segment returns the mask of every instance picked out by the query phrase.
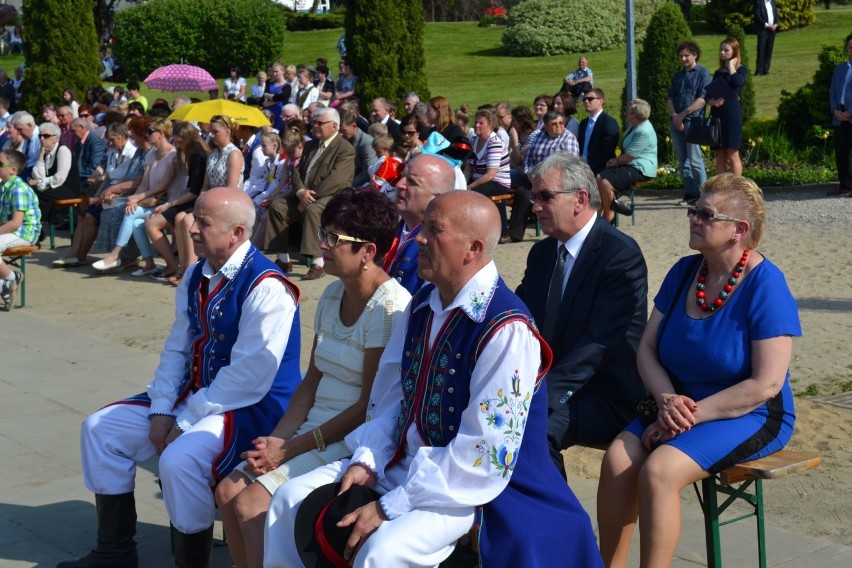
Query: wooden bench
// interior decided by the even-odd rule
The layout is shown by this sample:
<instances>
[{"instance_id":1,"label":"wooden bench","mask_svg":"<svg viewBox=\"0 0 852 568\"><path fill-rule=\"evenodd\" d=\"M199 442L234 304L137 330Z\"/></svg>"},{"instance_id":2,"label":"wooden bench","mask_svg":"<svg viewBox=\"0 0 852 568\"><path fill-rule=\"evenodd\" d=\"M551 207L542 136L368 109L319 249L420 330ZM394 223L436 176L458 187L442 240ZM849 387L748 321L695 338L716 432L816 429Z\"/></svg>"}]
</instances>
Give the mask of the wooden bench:
<instances>
[{"instance_id":1,"label":"wooden bench","mask_svg":"<svg viewBox=\"0 0 852 568\"><path fill-rule=\"evenodd\" d=\"M59 199L54 202L53 207L55 209L67 208L68 212L69 232L70 238L73 238L75 227L75 214L82 208L83 200L82 196L77 198ZM51 218L45 221L48 227L49 236L51 249L55 249L55 226Z\"/></svg>"},{"instance_id":2,"label":"wooden bench","mask_svg":"<svg viewBox=\"0 0 852 568\"><path fill-rule=\"evenodd\" d=\"M27 280L26 277L26 258L36 251L40 250L40 245L36 245L13 247L7 248L2 255L7 258L6 262L11 266L18 267L24 277L20 285L19 304L21 308L25 307L26 291Z\"/></svg>"},{"instance_id":3,"label":"wooden bench","mask_svg":"<svg viewBox=\"0 0 852 568\"><path fill-rule=\"evenodd\" d=\"M758 559L760 568L766 568L765 532L762 481L779 478L818 467L821 463L821 458L817 454L782 450L763 458L741 463L728 468L720 473L693 484L704 515L705 535L708 568L722 568L721 543L719 530L722 526L756 516L758 547ZM721 521L722 514L733 504L738 501L747 504L751 509L749 513ZM605 451L609 445L594 445L578 444L578 446ZM727 497L720 505L719 501L719 493Z\"/></svg>"},{"instance_id":4,"label":"wooden bench","mask_svg":"<svg viewBox=\"0 0 852 568\"><path fill-rule=\"evenodd\" d=\"M704 514L705 534L708 568L721 568L722 562L719 527L752 517L756 517L758 545L758 559L760 568L766 568L766 552L762 480L775 479L799 472L815 468L821 464L821 458L815 454L786 450L782 450L763 458L738 464L700 482L701 486L700 491L697 483L693 484ZM734 503L738 501L749 505L751 509L749 513L722 521L720 516ZM720 494L727 497L720 505L718 498Z\"/></svg>"},{"instance_id":5,"label":"wooden bench","mask_svg":"<svg viewBox=\"0 0 852 568\"><path fill-rule=\"evenodd\" d=\"M615 199L618 199L619 195L624 195L628 196L632 210L631 217L631 225L635 225L635 219L636 215L635 208L635 190L642 187L645 182L636 182L628 191L615 194ZM619 225L619 214L613 210L614 214L613 225L618 228Z\"/></svg>"},{"instance_id":6,"label":"wooden bench","mask_svg":"<svg viewBox=\"0 0 852 568\"><path fill-rule=\"evenodd\" d=\"M513 202L515 194L517 190L513 188L511 188L508 193L504 194L494 195L489 197L496 206L502 204L506 206L513 206ZM541 235L541 227L536 217L535 222L535 229L537 237Z\"/></svg>"}]
</instances>

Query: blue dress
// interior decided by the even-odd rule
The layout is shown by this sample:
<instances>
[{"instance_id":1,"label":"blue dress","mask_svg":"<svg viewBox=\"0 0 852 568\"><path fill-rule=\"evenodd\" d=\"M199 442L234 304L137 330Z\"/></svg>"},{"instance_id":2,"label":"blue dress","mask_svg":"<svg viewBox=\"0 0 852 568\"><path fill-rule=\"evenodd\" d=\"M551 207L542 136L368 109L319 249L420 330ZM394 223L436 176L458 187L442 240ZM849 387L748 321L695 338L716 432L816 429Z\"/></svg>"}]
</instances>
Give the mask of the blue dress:
<instances>
[{"instance_id":1,"label":"blue dress","mask_svg":"<svg viewBox=\"0 0 852 568\"><path fill-rule=\"evenodd\" d=\"M711 107L710 115L720 119L722 148L740 149L742 140L743 118L739 97L748 71L744 66L740 66L734 74L730 74L727 69L720 69L715 72L713 79L723 79L738 97L727 101L720 107Z\"/></svg>"},{"instance_id":2,"label":"blue dress","mask_svg":"<svg viewBox=\"0 0 852 568\"><path fill-rule=\"evenodd\" d=\"M682 384L686 394L700 405L700 401L751 376L752 341L787 335L801 336L797 305L780 270L766 258L742 279L726 304L719 310L705 319L694 319L685 313L686 302L694 301L693 279L701 260L700 255L680 259L667 275L654 301L658 311L665 313L675 306L663 334L657 338L660 361ZM680 449L707 471L715 473L741 462L771 454L783 448L792 436L795 419L794 405L788 370L784 383L777 396L742 417L701 423L665 443ZM640 437L644 430L637 418L626 429ZM690 285L680 286L686 280Z\"/></svg>"}]
</instances>

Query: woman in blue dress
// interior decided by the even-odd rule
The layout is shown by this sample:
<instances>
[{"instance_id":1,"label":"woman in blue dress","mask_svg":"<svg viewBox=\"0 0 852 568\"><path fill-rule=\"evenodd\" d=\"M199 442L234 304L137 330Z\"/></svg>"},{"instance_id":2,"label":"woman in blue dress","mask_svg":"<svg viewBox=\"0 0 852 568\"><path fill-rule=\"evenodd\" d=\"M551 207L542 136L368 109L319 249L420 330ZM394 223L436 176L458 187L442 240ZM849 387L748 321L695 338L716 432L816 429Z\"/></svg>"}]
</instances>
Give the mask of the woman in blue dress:
<instances>
[{"instance_id":1,"label":"woman in blue dress","mask_svg":"<svg viewBox=\"0 0 852 568\"><path fill-rule=\"evenodd\" d=\"M741 63L740 46L736 38L728 37L720 45L720 68L715 72L713 79L723 79L736 96L729 98L708 99L707 103L711 108L710 115L719 119L721 128L721 146L716 152L715 164L717 174L728 172L728 163L730 163L730 172L741 176L743 170L739 151L742 139L743 118L739 97L748 71Z\"/></svg>"},{"instance_id":2,"label":"woman in blue dress","mask_svg":"<svg viewBox=\"0 0 852 568\"><path fill-rule=\"evenodd\" d=\"M792 436L795 418L788 370L794 336L801 336L797 305L780 270L756 250L763 230L765 214L762 192L752 180L728 173L715 176L704 184L701 198L689 210L689 247L701 253L679 260L664 279L638 350L638 366L644 382L659 410L646 427L636 418L609 447L603 461L598 496L598 515L602 556L607 566L626 566L631 537L638 518L641 528L641 566L669 566L679 538L681 521L679 494L684 487L737 463L781 450Z\"/></svg>"}]
</instances>

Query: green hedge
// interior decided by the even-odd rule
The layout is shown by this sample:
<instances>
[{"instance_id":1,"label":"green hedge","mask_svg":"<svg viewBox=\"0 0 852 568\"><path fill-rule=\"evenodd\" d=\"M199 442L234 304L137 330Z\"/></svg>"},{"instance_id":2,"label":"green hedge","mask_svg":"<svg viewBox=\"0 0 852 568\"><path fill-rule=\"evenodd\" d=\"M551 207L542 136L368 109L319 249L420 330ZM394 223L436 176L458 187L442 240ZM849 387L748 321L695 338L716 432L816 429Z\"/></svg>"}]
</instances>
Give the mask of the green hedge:
<instances>
[{"instance_id":1,"label":"green hedge","mask_svg":"<svg viewBox=\"0 0 852 568\"><path fill-rule=\"evenodd\" d=\"M342 28L344 27L344 11L337 11L321 14L302 13L290 12L286 12L286 29L292 32Z\"/></svg>"},{"instance_id":2,"label":"green hedge","mask_svg":"<svg viewBox=\"0 0 852 568\"><path fill-rule=\"evenodd\" d=\"M572 53L586 53L615 48L624 45L625 31L625 3L621 0L600 0L593 2L578 0L526 0L510 11L503 37L503 46L511 56L542 56ZM652 15L666 0L635 0L635 31L638 42L643 39Z\"/></svg>"},{"instance_id":3,"label":"green hedge","mask_svg":"<svg viewBox=\"0 0 852 568\"><path fill-rule=\"evenodd\" d=\"M814 136L814 126L831 130L831 118L829 104L829 90L834 67L847 59L844 49L839 45L824 45L818 56L819 64L811 81L793 92L781 90L781 98L778 108L778 121L782 129L791 139L799 141L801 145L819 143ZM823 134L817 130L818 135Z\"/></svg>"},{"instance_id":4,"label":"green hedge","mask_svg":"<svg viewBox=\"0 0 852 568\"><path fill-rule=\"evenodd\" d=\"M752 179L761 187L780 187L833 182L837 180L836 170L821 166L799 165L792 166L777 166L774 170L763 167L745 168L743 175ZM653 189L678 189L683 187L682 179L679 173L664 175L644 183L642 188ZM710 171L707 175L714 175Z\"/></svg>"},{"instance_id":5,"label":"green hedge","mask_svg":"<svg viewBox=\"0 0 852 568\"><path fill-rule=\"evenodd\" d=\"M225 76L232 65L239 65L247 74L264 68L280 57L284 46L285 20L284 9L268 0L151 0L143 4L116 12L117 42L115 46L115 53L128 79L142 80L153 70L161 66L181 62L202 67L217 77Z\"/></svg>"}]
</instances>

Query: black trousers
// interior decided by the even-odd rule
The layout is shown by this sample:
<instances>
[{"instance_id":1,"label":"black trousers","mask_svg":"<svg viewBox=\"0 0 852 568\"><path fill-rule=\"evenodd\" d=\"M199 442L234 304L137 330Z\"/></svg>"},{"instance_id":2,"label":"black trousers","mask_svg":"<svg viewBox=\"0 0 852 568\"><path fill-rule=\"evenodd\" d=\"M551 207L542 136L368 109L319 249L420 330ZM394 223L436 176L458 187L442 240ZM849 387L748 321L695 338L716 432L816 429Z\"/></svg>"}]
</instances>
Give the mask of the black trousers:
<instances>
[{"instance_id":1,"label":"black trousers","mask_svg":"<svg viewBox=\"0 0 852 568\"><path fill-rule=\"evenodd\" d=\"M757 62L755 74L766 74L769 72L774 45L776 32L763 28L757 32Z\"/></svg>"},{"instance_id":2,"label":"black trousers","mask_svg":"<svg viewBox=\"0 0 852 568\"><path fill-rule=\"evenodd\" d=\"M45 225L51 220L51 216L53 212L55 201L60 200L77 198L81 196L81 190L79 186L73 185L64 185L57 188L50 188L43 191L36 191L41 212L42 220Z\"/></svg>"}]
</instances>

